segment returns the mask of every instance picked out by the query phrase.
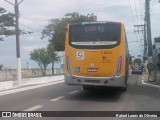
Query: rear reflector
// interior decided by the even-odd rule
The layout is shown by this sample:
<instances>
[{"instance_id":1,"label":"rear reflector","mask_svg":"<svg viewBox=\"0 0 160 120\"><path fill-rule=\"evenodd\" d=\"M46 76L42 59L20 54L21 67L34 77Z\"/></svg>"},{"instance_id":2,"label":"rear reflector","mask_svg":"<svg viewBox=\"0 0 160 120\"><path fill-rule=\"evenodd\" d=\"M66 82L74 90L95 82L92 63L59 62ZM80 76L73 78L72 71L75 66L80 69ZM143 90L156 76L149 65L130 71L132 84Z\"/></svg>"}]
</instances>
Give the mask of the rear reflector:
<instances>
[{"instance_id":1,"label":"rear reflector","mask_svg":"<svg viewBox=\"0 0 160 120\"><path fill-rule=\"evenodd\" d=\"M70 72L70 60L68 56L66 56L66 59L67 71Z\"/></svg>"}]
</instances>

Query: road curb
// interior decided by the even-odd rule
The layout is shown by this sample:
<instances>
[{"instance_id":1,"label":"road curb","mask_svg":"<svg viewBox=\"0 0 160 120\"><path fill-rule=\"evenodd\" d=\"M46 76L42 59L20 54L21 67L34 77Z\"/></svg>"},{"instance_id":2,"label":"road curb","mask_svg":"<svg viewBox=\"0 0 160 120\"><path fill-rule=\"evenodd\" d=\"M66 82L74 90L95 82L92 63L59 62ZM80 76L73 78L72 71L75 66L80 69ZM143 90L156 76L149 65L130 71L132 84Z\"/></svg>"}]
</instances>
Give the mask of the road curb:
<instances>
[{"instance_id":1,"label":"road curb","mask_svg":"<svg viewBox=\"0 0 160 120\"><path fill-rule=\"evenodd\" d=\"M145 80L144 80L146 76L143 76L142 79L142 84L154 87L160 88L160 85L157 85L145 82Z\"/></svg>"}]
</instances>

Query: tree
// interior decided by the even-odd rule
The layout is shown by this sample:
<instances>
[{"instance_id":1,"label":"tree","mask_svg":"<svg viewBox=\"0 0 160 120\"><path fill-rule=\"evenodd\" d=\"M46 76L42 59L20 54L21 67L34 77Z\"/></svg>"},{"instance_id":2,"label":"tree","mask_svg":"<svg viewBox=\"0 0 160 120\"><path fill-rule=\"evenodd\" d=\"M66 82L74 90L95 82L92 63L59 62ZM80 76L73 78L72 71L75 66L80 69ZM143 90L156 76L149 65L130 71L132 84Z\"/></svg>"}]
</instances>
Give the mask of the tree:
<instances>
[{"instance_id":1,"label":"tree","mask_svg":"<svg viewBox=\"0 0 160 120\"><path fill-rule=\"evenodd\" d=\"M129 63L132 63L132 57L129 53Z\"/></svg>"},{"instance_id":2,"label":"tree","mask_svg":"<svg viewBox=\"0 0 160 120\"><path fill-rule=\"evenodd\" d=\"M47 49L43 48L38 48L40 49L36 49L32 51L31 51L30 55L30 59L35 61L39 66L42 72L43 76L46 75L46 69L47 67L53 60L48 53Z\"/></svg>"},{"instance_id":3,"label":"tree","mask_svg":"<svg viewBox=\"0 0 160 120\"><path fill-rule=\"evenodd\" d=\"M3 66L1 63L0 68L0 72L2 70Z\"/></svg>"},{"instance_id":4,"label":"tree","mask_svg":"<svg viewBox=\"0 0 160 120\"><path fill-rule=\"evenodd\" d=\"M16 34L15 33L15 29L12 28L15 26L14 20L14 17L15 15L11 13L7 13L5 9L1 7L0 8L0 36L4 35L4 36L8 36ZM2 39L4 38L0 37L0 40L4 40Z\"/></svg>"},{"instance_id":5,"label":"tree","mask_svg":"<svg viewBox=\"0 0 160 120\"><path fill-rule=\"evenodd\" d=\"M52 60L52 73L54 76L54 63L60 60L59 59L57 52L55 52L55 48L52 46L54 45L48 44L47 49L48 53Z\"/></svg>"},{"instance_id":6,"label":"tree","mask_svg":"<svg viewBox=\"0 0 160 120\"><path fill-rule=\"evenodd\" d=\"M15 14L11 13L7 13L7 12L4 8L0 7L0 36L4 36L2 35L7 36L5 37L11 36L16 34L15 29L15 19L14 21ZM19 33L22 34L30 34L34 32L22 30L19 30ZM3 41L3 39L4 38L0 37L0 41Z\"/></svg>"},{"instance_id":7,"label":"tree","mask_svg":"<svg viewBox=\"0 0 160 120\"><path fill-rule=\"evenodd\" d=\"M78 13L72 12L74 13L69 13L65 15L66 16L60 19L51 19L49 22L49 23L42 32L42 39L47 37L52 45L53 45L56 51L64 51L65 32L66 32L65 29L68 23L81 22L88 22L97 21L97 16L92 13L92 14L85 15L81 15Z\"/></svg>"},{"instance_id":8,"label":"tree","mask_svg":"<svg viewBox=\"0 0 160 120\"><path fill-rule=\"evenodd\" d=\"M133 62L139 64L140 65L142 61L140 58L135 58Z\"/></svg>"}]
</instances>

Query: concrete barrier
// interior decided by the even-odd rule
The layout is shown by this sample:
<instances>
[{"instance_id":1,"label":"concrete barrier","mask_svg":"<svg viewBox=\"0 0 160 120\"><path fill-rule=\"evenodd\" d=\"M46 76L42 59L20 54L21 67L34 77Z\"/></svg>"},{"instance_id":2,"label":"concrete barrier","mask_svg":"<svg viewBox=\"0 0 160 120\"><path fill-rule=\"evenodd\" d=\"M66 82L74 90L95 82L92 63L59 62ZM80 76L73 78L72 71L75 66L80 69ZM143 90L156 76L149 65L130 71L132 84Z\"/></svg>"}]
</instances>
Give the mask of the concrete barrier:
<instances>
[{"instance_id":1,"label":"concrete barrier","mask_svg":"<svg viewBox=\"0 0 160 120\"><path fill-rule=\"evenodd\" d=\"M64 75L59 75L61 76L56 76L46 77L34 78L22 79L22 86L25 85L37 84L41 84L51 82L62 80L64 80ZM7 81L5 82L0 82L0 91L3 90L10 89L17 86L15 86L15 82L18 82L16 81L12 82L14 81Z\"/></svg>"},{"instance_id":2,"label":"concrete barrier","mask_svg":"<svg viewBox=\"0 0 160 120\"><path fill-rule=\"evenodd\" d=\"M3 90L9 89L13 88L13 81L7 81L5 82L0 82L0 91Z\"/></svg>"}]
</instances>

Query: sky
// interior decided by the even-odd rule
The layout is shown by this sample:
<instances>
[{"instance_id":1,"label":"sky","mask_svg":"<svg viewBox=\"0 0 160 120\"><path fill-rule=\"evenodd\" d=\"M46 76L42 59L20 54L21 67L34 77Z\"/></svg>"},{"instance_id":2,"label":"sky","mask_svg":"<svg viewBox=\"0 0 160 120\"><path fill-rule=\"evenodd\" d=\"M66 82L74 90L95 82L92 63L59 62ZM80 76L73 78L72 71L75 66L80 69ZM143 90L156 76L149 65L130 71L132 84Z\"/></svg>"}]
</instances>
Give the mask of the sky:
<instances>
[{"instance_id":1,"label":"sky","mask_svg":"<svg viewBox=\"0 0 160 120\"><path fill-rule=\"evenodd\" d=\"M28 31L33 31L33 34L27 35L21 35L20 38L21 60L22 68L27 68L27 62L31 68L38 68L38 65L34 61L30 60L30 55L29 57L30 52L37 48L46 47L48 43L48 39L41 39L41 32L48 23L48 19L61 18L67 13L78 12L79 14L83 14L85 15L93 13L98 16L98 21L116 21L125 23L127 37L129 46L129 50L131 55L136 57L143 54L143 34L140 32L133 32L139 30L133 26L136 25L144 24L145 0L25 0L19 5L20 15L20 29ZM16 68L16 39L14 35L10 37L4 37L4 41L0 43L0 64L3 64L5 68ZM160 0L151 0L150 7L151 5L151 19L152 37L152 41L156 37L160 36L160 3L157 2ZM14 12L14 7L8 3L3 0L0 0L0 7L4 8L9 12ZM10 2L14 4L15 0L8 0ZM55 67L60 67L57 63ZM18 0L19 2L22 0Z\"/></svg>"}]
</instances>

